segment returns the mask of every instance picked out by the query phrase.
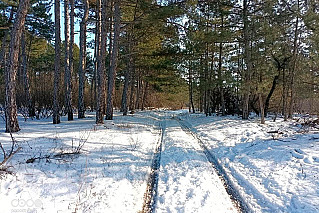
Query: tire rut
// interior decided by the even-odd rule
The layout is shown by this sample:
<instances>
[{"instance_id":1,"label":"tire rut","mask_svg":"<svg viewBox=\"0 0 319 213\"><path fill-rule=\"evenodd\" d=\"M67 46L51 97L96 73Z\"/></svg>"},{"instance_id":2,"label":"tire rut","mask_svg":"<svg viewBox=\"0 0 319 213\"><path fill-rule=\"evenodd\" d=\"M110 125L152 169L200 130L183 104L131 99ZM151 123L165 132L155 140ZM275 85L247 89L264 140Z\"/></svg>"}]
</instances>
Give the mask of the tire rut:
<instances>
[{"instance_id":1,"label":"tire rut","mask_svg":"<svg viewBox=\"0 0 319 213\"><path fill-rule=\"evenodd\" d=\"M236 209L240 212L252 212L248 206L247 204L239 193L234 186L233 183L228 176L226 172L222 166L218 161L216 157L212 154L204 143L198 136L196 133L178 118L172 118L176 120L177 120L181 127L183 131L184 131L188 134L192 135L197 141L202 149L205 155L208 160L212 165L214 169L217 173L219 177L223 184L226 191L230 197Z\"/></svg>"},{"instance_id":2,"label":"tire rut","mask_svg":"<svg viewBox=\"0 0 319 213\"><path fill-rule=\"evenodd\" d=\"M147 187L146 191L144 195L144 199L143 208L141 212L144 213L150 213L154 212L157 195L158 181L158 177L160 166L162 147L162 145L165 129L162 121L159 126L160 126L161 136L156 146L151 166L151 170L147 183Z\"/></svg>"}]
</instances>

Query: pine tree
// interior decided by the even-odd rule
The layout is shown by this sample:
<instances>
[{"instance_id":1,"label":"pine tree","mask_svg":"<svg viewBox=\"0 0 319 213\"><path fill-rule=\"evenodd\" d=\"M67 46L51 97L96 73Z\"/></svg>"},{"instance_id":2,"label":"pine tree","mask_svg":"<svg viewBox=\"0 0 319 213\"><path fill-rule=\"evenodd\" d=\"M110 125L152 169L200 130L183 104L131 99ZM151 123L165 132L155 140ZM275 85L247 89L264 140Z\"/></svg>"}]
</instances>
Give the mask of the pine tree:
<instances>
[{"instance_id":1,"label":"pine tree","mask_svg":"<svg viewBox=\"0 0 319 213\"><path fill-rule=\"evenodd\" d=\"M29 6L30 0L20 0L18 8L16 17L15 18L13 27L11 33L10 49L8 62L6 70L6 101L5 108L6 128L6 132L16 132L20 130L17 118L16 94L16 75L18 67L18 58L22 32L24 27L25 19Z\"/></svg>"},{"instance_id":2,"label":"pine tree","mask_svg":"<svg viewBox=\"0 0 319 213\"><path fill-rule=\"evenodd\" d=\"M79 87L78 106L78 118L84 118L85 116L84 96L85 73L86 65L86 40L87 24L89 12L89 1L87 0L83 0L84 10L84 12L80 27L80 55L79 74Z\"/></svg>"},{"instance_id":3,"label":"pine tree","mask_svg":"<svg viewBox=\"0 0 319 213\"><path fill-rule=\"evenodd\" d=\"M60 122L60 114L58 95L59 97L59 91L60 73L61 49L60 26L60 0L55 0L54 4L55 14L55 60L54 64L55 68L54 77L54 84L53 103L53 124L59 124Z\"/></svg>"},{"instance_id":4,"label":"pine tree","mask_svg":"<svg viewBox=\"0 0 319 213\"><path fill-rule=\"evenodd\" d=\"M120 16L121 18L120 11L120 0L114 0L114 32L113 45L111 55L111 63L108 75L108 83L107 98L106 119L107 120L112 120L113 118L113 93L115 81L117 65L118 61L119 44L120 24Z\"/></svg>"}]
</instances>

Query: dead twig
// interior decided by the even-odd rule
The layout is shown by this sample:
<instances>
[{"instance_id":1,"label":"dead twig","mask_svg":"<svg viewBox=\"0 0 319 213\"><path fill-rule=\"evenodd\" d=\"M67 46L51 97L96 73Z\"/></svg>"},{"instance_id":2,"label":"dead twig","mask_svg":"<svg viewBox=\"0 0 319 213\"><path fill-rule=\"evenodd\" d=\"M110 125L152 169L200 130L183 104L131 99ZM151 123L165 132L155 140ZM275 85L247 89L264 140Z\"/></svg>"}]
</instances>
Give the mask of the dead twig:
<instances>
[{"instance_id":1,"label":"dead twig","mask_svg":"<svg viewBox=\"0 0 319 213\"><path fill-rule=\"evenodd\" d=\"M0 141L0 148L3 154L3 159L0 163L0 168L4 168L6 163L18 152L23 148L19 146L15 149L17 143L14 137L13 136L11 131L8 133L10 134L11 142L11 148L8 154ZM5 121L4 115L2 114L1 116L4 121Z\"/></svg>"}]
</instances>

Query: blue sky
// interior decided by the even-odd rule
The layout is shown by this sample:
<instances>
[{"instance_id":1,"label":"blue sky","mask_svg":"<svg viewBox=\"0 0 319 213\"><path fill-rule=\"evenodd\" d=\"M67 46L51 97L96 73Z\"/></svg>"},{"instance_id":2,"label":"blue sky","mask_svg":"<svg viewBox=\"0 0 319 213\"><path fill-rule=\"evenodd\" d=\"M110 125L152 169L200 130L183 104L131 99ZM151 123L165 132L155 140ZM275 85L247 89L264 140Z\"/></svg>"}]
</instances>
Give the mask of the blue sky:
<instances>
[{"instance_id":1,"label":"blue sky","mask_svg":"<svg viewBox=\"0 0 319 213\"><path fill-rule=\"evenodd\" d=\"M61 0L60 11L61 23L60 21L61 27L61 36L62 42L65 38L64 33L64 7L63 0ZM80 18L75 18L75 43L79 46L80 28ZM89 33L87 33L87 42L88 42L94 38L93 34ZM52 17L52 18L54 22L54 7L55 6L51 7L50 13L53 14ZM93 50L89 49L86 50L92 54L93 52Z\"/></svg>"}]
</instances>

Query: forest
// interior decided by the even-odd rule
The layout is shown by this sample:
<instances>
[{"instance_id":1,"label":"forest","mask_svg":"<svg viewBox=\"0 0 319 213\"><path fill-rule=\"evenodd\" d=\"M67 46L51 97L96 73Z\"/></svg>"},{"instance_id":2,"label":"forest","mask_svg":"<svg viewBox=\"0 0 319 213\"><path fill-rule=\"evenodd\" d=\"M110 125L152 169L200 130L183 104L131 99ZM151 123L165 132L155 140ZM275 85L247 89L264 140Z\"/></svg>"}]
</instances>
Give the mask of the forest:
<instances>
[{"instance_id":1,"label":"forest","mask_svg":"<svg viewBox=\"0 0 319 213\"><path fill-rule=\"evenodd\" d=\"M265 212L319 212L319 1L314 0L66 0L0 0L0 158L0 211L5 213L22 212L93 212L128 212L149 213L184 212L188 213Z\"/></svg>"},{"instance_id":2,"label":"forest","mask_svg":"<svg viewBox=\"0 0 319 213\"><path fill-rule=\"evenodd\" d=\"M96 111L96 123L103 123L103 119L113 119L113 108L120 109L124 115L137 109L156 108L168 108L177 109L188 107L191 112L199 111L209 115L216 113L221 115L232 114L240 114L245 120L252 111L263 118L268 113L282 114L285 119L291 118L293 113L317 114L318 60L319 39L318 26L318 2L313 0L227 1L222 0L212 1L185 0L181 1L162 1L139 0L134 1L114 0L86 1L68 0L62 1L22 0L18 3L10 0L4 0L0 2L1 76L1 102L6 116L6 131L18 132L17 113L21 113L27 117L34 117L44 113L53 117L53 123L60 123L60 116L67 115L69 120L73 120L73 114L77 113L78 118L84 118L86 110Z\"/></svg>"}]
</instances>

